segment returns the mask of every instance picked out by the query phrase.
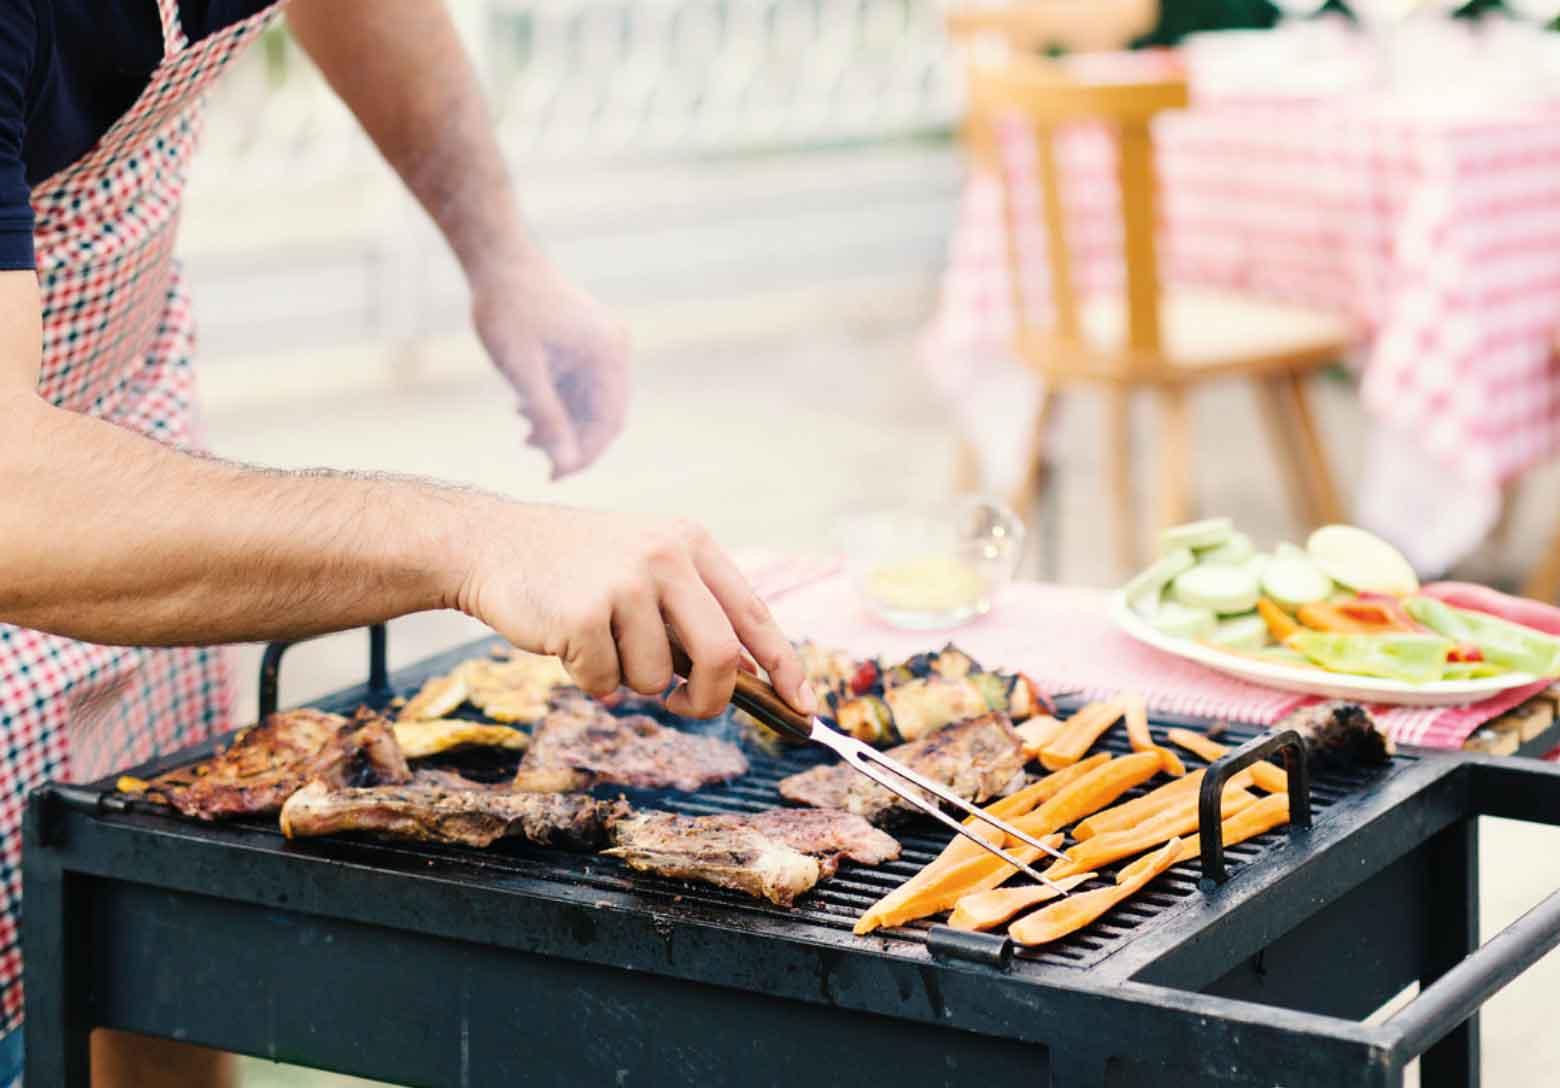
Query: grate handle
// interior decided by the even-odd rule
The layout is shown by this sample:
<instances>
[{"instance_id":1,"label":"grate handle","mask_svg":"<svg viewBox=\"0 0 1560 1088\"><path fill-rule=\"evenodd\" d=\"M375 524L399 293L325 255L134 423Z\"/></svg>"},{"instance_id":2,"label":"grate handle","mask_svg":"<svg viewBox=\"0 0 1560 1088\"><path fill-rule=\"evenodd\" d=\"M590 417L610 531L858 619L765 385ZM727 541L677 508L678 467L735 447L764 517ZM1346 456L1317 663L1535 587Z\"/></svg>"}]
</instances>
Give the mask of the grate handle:
<instances>
[{"instance_id":1,"label":"grate handle","mask_svg":"<svg viewBox=\"0 0 1560 1088\"><path fill-rule=\"evenodd\" d=\"M267 646L261 660L259 679L258 721L262 721L278 710L280 670L282 657L289 648L299 642L321 637L317 635L306 639L270 642ZM367 686L371 693L381 694L389 691L387 628L383 622L369 627L369 674Z\"/></svg>"},{"instance_id":2,"label":"grate handle","mask_svg":"<svg viewBox=\"0 0 1560 1088\"><path fill-rule=\"evenodd\" d=\"M1205 887L1221 884L1228 879L1221 831L1222 793L1230 778L1254 762L1285 751L1290 803L1290 826L1297 828L1311 827L1310 786L1308 755L1303 738L1294 729L1285 729L1260 736L1232 751L1207 768L1199 792L1199 825L1202 877Z\"/></svg>"}]
</instances>

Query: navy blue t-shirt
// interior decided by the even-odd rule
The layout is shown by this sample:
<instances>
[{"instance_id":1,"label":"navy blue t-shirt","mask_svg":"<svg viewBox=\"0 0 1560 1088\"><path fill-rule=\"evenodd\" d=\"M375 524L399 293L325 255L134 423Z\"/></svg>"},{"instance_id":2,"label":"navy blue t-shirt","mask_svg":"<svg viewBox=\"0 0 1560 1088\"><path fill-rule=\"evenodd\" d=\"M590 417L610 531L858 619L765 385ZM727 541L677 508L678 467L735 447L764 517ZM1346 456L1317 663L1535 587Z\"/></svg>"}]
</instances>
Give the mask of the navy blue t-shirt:
<instances>
[{"instance_id":1,"label":"navy blue t-shirt","mask_svg":"<svg viewBox=\"0 0 1560 1088\"><path fill-rule=\"evenodd\" d=\"M6 0L0 4L0 269L34 268L32 215L29 202L31 187L85 155L120 116L135 103L162 57L163 41L156 0ZM185 34L192 42L267 7L271 0L178 0Z\"/></svg>"}]
</instances>

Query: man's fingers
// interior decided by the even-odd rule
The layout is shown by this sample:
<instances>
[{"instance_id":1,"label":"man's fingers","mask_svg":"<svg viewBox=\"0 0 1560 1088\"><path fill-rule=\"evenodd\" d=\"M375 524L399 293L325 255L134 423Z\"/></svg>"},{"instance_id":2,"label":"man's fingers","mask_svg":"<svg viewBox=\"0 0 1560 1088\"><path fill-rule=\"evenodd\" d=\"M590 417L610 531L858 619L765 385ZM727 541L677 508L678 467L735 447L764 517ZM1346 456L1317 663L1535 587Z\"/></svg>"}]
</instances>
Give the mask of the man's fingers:
<instances>
[{"instance_id":1,"label":"man's fingers","mask_svg":"<svg viewBox=\"0 0 1560 1088\"><path fill-rule=\"evenodd\" d=\"M807 714L816 713L817 696L806 682L805 670L794 648L774 620L768 608L753 590L733 561L714 542L696 549L695 560L701 577L721 606L740 641L766 671L775 690L796 709Z\"/></svg>"},{"instance_id":2,"label":"man's fingers","mask_svg":"<svg viewBox=\"0 0 1560 1088\"><path fill-rule=\"evenodd\" d=\"M555 388L542 350L539 346L528 350L528 356L506 369L520 398L520 409L533 426L527 443L547 451L552 462L554 480L581 467L579 440L572 418Z\"/></svg>"},{"instance_id":3,"label":"man's fingers","mask_svg":"<svg viewBox=\"0 0 1560 1088\"><path fill-rule=\"evenodd\" d=\"M619 659L609 623L605 622L578 625L571 634L568 646L561 659L574 681L588 694L600 698L616 692L621 682Z\"/></svg>"},{"instance_id":4,"label":"man's fingers","mask_svg":"<svg viewBox=\"0 0 1560 1088\"><path fill-rule=\"evenodd\" d=\"M612 627L622 674L627 685L638 693L649 696L661 695L673 679L671 655L666 632L654 586L649 585L622 593L614 607Z\"/></svg>"},{"instance_id":5,"label":"man's fingers","mask_svg":"<svg viewBox=\"0 0 1560 1088\"><path fill-rule=\"evenodd\" d=\"M708 718L719 714L729 705L741 656L740 644L730 623L715 598L700 580L690 562L685 572L663 588L663 600L667 618L693 662L692 674L667 699L667 706L672 712L698 718Z\"/></svg>"}]
</instances>

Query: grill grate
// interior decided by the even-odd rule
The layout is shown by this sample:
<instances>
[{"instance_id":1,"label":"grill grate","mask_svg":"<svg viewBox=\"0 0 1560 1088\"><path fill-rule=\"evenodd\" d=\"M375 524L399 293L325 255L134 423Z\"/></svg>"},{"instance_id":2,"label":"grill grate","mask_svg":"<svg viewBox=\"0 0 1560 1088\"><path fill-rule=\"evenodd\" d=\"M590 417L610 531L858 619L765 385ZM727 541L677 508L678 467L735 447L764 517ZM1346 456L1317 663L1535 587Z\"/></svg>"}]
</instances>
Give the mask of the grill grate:
<instances>
[{"instance_id":1,"label":"grill grate","mask_svg":"<svg viewBox=\"0 0 1560 1088\"><path fill-rule=\"evenodd\" d=\"M848 863L788 910L731 891L632 871L617 859L547 850L516 840L504 840L485 850L433 844L373 844L373 850L428 859L450 857L495 873L634 894L650 905L658 902L812 925L847 934L862 911L928 863L945 847L952 833L920 825L889 829L903 844L901 859L873 869ZM633 702L619 712L649 713L671 724L741 742L751 768L743 779L690 794L667 790L598 789L600 797L622 796L638 807L659 808L688 815L759 811L782 804L776 786L780 779L831 759L822 749L797 748L771 752L758 745L730 716L698 724L669 718L658 705ZM1199 861L1175 866L1140 894L1073 936L1039 949L1018 949L1017 964L1084 969L1103 961L1152 925L1177 913L1198 897ZM1314 821L1322 824L1337 801L1389 772L1389 768L1313 772L1311 801ZM512 774L519 756L481 752L455 754L433 761L479 779L495 780ZM366 701L382 710L393 694L410 695L425 678L474 653L470 648L396 675L397 690ZM922 953L931 921L922 921L873 934L885 950ZM1281 829L1225 850L1231 878L1286 837ZM1116 727L1096 747L1119 754L1130 751L1123 729ZM1259 728L1231 726L1225 738L1232 747L1259 734ZM240 821L247 829L281 838L273 820ZM358 704L326 700L321 708L350 714ZM305 847L338 851L353 849L339 840ZM1178 752L1190 771L1207 764L1190 753ZM1109 871L1084 889L1101 886L1112 878ZM1122 799L1139 796L1151 787L1138 787ZM457 714L481 721L479 714L464 710ZM1398 755L1399 763L1414 757Z\"/></svg>"}]
</instances>

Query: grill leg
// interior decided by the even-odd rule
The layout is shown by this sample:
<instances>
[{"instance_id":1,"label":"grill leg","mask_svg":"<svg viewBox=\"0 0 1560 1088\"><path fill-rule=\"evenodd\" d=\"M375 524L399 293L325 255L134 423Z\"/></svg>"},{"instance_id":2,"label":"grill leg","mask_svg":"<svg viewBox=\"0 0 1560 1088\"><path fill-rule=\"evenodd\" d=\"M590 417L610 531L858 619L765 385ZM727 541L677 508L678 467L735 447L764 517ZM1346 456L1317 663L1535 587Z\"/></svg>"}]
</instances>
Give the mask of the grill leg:
<instances>
[{"instance_id":1,"label":"grill leg","mask_svg":"<svg viewBox=\"0 0 1560 1088\"><path fill-rule=\"evenodd\" d=\"M1427 986L1479 946L1478 832L1476 818L1468 818L1446 828L1428 843L1428 946L1421 986ZM1480 1082L1480 1049L1477 1013L1425 1053L1421 1061L1420 1088L1477 1088Z\"/></svg>"},{"instance_id":2,"label":"grill leg","mask_svg":"<svg viewBox=\"0 0 1560 1088\"><path fill-rule=\"evenodd\" d=\"M83 1007L87 994L84 969L88 954L84 921L76 908L80 898L71 894L71 877L64 871L57 852L39 844L33 834L28 833L24 859L23 938L25 997L25 1084L77 1088L90 1088L90 1026Z\"/></svg>"},{"instance_id":3,"label":"grill leg","mask_svg":"<svg viewBox=\"0 0 1560 1088\"><path fill-rule=\"evenodd\" d=\"M1107 1058L1100 1054L1068 1045L1064 1048L1050 1048L1048 1052L1050 1072L1049 1088L1106 1088Z\"/></svg>"}]
</instances>

